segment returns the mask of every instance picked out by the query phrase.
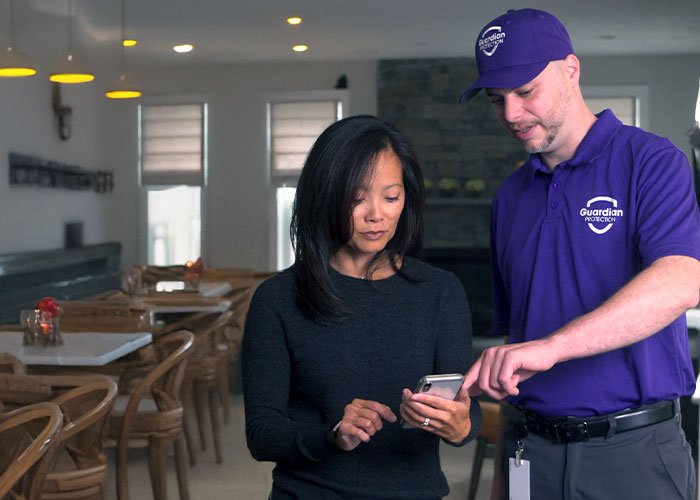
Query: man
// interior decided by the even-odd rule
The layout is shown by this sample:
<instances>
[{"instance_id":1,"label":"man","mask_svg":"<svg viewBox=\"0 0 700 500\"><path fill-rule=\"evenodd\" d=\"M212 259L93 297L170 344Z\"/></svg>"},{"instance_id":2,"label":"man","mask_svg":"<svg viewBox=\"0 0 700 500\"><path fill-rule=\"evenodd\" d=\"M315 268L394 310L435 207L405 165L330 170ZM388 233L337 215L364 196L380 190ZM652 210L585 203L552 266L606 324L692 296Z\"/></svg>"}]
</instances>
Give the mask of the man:
<instances>
[{"instance_id":1,"label":"man","mask_svg":"<svg viewBox=\"0 0 700 500\"><path fill-rule=\"evenodd\" d=\"M700 216L693 190L692 175L686 157L666 139L621 124L609 109L595 116L585 105L579 86L580 66L565 28L554 16L541 10L512 10L488 24L478 36L475 52L480 77L461 97L468 100L484 88L502 125L531 153L530 159L504 182L493 201L491 237L492 267L495 306L494 331L510 335L508 344L486 350L466 375L463 390L506 400L502 407L502 433L492 497L502 499L510 487L510 498L557 499L693 499L696 479L690 449L681 429L677 397L693 393L694 382L684 312L698 303L700 283Z\"/></svg>"}]
</instances>

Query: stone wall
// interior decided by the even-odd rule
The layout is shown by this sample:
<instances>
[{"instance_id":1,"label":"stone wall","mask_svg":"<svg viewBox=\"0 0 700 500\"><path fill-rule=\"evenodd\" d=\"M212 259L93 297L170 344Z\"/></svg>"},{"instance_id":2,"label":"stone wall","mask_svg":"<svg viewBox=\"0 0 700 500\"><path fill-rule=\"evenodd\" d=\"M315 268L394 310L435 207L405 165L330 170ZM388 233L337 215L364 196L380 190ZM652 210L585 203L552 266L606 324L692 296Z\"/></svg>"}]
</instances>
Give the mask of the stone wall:
<instances>
[{"instance_id":1,"label":"stone wall","mask_svg":"<svg viewBox=\"0 0 700 500\"><path fill-rule=\"evenodd\" d=\"M477 77L476 61L467 58L382 60L378 62L378 115L393 124L411 139L418 154L429 189L425 217L426 230L425 247L489 247L489 202L503 179L528 157L521 146L508 136L496 119L490 103L486 97L479 95L466 104L458 105L458 97ZM455 184L459 187L455 192L438 189L439 182ZM465 186L468 181L476 190L467 190ZM483 190L477 189L483 182Z\"/></svg>"}]
</instances>

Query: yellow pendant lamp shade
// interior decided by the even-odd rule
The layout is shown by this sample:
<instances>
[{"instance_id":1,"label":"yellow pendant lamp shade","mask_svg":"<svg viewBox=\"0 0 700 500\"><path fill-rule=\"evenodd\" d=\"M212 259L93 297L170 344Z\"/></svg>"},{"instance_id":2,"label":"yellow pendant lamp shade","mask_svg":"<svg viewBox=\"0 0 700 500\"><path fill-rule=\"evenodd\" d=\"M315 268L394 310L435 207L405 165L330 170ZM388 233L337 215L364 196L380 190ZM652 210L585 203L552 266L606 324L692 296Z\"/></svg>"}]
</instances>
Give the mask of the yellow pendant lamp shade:
<instances>
[{"instance_id":1,"label":"yellow pendant lamp shade","mask_svg":"<svg viewBox=\"0 0 700 500\"><path fill-rule=\"evenodd\" d=\"M81 83L93 81L95 76L90 73L82 66L77 62L72 54L68 54L65 62L61 64L54 73L50 75L49 79L54 82L63 83Z\"/></svg>"},{"instance_id":2,"label":"yellow pendant lamp shade","mask_svg":"<svg viewBox=\"0 0 700 500\"><path fill-rule=\"evenodd\" d=\"M30 56L23 52L15 50L10 45L4 53L0 54L0 77L20 77L31 76L37 73L35 68L36 66Z\"/></svg>"},{"instance_id":3,"label":"yellow pendant lamp shade","mask_svg":"<svg viewBox=\"0 0 700 500\"><path fill-rule=\"evenodd\" d=\"M113 99L123 99L136 98L141 96L141 92L128 82L125 75L121 75L119 80L112 90L110 90L105 93L106 97Z\"/></svg>"},{"instance_id":4,"label":"yellow pendant lamp shade","mask_svg":"<svg viewBox=\"0 0 700 500\"><path fill-rule=\"evenodd\" d=\"M15 49L14 47L13 14L14 9L13 1L9 0L8 27L9 40L6 50L0 53L0 77L21 77L36 75L36 64L32 57L26 53Z\"/></svg>"},{"instance_id":5,"label":"yellow pendant lamp shade","mask_svg":"<svg viewBox=\"0 0 700 500\"><path fill-rule=\"evenodd\" d=\"M50 81L60 83L71 84L89 82L94 80L94 75L90 73L82 62L82 58L76 58L73 51L73 43L72 22L74 7L73 0L69 0L68 25L68 53L65 60L58 67L49 77Z\"/></svg>"}]
</instances>

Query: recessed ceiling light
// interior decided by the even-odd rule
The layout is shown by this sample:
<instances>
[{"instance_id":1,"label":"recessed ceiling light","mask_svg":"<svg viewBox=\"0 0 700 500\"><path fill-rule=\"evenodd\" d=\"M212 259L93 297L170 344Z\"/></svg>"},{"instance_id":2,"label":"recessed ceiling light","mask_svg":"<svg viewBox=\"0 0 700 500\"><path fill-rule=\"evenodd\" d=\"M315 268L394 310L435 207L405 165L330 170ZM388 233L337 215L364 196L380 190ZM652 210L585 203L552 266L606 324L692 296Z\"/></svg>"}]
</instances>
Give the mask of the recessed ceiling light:
<instances>
[{"instance_id":1,"label":"recessed ceiling light","mask_svg":"<svg viewBox=\"0 0 700 500\"><path fill-rule=\"evenodd\" d=\"M286 19L286 22L291 25L297 25L301 23L302 21L303 20L299 17L290 17Z\"/></svg>"},{"instance_id":2,"label":"recessed ceiling light","mask_svg":"<svg viewBox=\"0 0 700 500\"><path fill-rule=\"evenodd\" d=\"M194 47L190 44L182 44L180 45L175 45L173 48L174 51L180 53L187 53L192 51Z\"/></svg>"},{"instance_id":3,"label":"recessed ceiling light","mask_svg":"<svg viewBox=\"0 0 700 500\"><path fill-rule=\"evenodd\" d=\"M307 51L309 47L307 45L301 44L299 44L292 47L292 50L296 52L303 52Z\"/></svg>"},{"instance_id":4,"label":"recessed ceiling light","mask_svg":"<svg viewBox=\"0 0 700 500\"><path fill-rule=\"evenodd\" d=\"M129 47L134 46L138 44L138 42L137 40L129 39L125 39L122 43L124 47Z\"/></svg>"}]
</instances>

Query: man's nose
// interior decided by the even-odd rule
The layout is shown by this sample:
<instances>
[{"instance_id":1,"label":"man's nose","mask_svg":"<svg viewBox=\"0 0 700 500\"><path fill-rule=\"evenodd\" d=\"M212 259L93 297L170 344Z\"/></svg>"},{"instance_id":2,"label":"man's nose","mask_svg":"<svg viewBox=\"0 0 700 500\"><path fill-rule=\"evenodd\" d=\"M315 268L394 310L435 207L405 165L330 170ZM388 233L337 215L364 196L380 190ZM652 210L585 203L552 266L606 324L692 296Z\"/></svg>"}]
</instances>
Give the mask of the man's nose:
<instances>
[{"instance_id":1,"label":"man's nose","mask_svg":"<svg viewBox=\"0 0 700 500\"><path fill-rule=\"evenodd\" d=\"M513 96L504 96L503 107L504 118L506 122L511 123L515 123L519 122L522 116L522 106L519 100Z\"/></svg>"}]
</instances>

